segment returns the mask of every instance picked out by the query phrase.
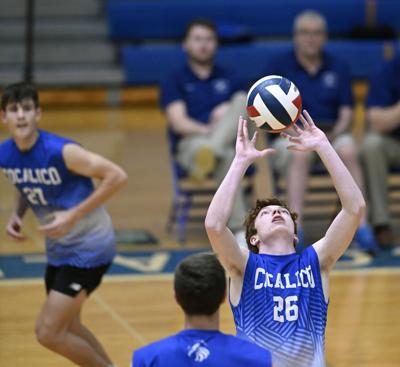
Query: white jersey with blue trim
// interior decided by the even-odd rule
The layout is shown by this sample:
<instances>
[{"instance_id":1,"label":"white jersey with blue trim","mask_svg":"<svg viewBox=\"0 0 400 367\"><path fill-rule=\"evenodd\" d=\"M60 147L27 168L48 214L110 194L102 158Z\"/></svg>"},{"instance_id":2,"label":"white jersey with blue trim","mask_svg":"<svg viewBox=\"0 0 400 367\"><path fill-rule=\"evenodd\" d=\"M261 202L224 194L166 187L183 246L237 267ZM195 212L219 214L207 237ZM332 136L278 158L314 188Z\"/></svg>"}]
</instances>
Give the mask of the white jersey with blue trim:
<instances>
[{"instance_id":1,"label":"white jersey with blue trim","mask_svg":"<svg viewBox=\"0 0 400 367\"><path fill-rule=\"evenodd\" d=\"M74 207L91 195L94 190L94 186L91 178L76 174L68 169L63 158L63 149L66 144L77 144L72 140L40 130L38 138L32 147L26 151L21 151L12 138L0 143L0 167L8 178L16 187L29 204L39 221L43 224L50 221L52 212L66 210ZM104 207L98 207L89 213L76 224L69 233L62 238L54 239L46 238L46 243L48 263L55 266L67 265L85 268L95 267L111 262L115 254L115 238L111 220Z\"/></svg>"},{"instance_id":2,"label":"white jersey with blue trim","mask_svg":"<svg viewBox=\"0 0 400 367\"><path fill-rule=\"evenodd\" d=\"M320 367L325 366L324 350L326 321L328 304L325 300L318 257L313 247L309 246L302 254L272 255L250 253L243 280L243 286L239 303L235 306L231 303L232 310L238 336L251 341L271 351L277 366L298 367Z\"/></svg>"}]
</instances>

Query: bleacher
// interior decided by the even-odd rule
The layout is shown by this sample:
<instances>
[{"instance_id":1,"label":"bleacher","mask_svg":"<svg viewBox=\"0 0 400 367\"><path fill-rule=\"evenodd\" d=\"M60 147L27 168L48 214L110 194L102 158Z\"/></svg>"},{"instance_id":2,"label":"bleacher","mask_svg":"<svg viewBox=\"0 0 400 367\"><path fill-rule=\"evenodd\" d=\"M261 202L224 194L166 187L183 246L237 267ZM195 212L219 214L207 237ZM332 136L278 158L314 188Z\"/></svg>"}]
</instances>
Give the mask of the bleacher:
<instances>
[{"instance_id":1,"label":"bleacher","mask_svg":"<svg viewBox=\"0 0 400 367\"><path fill-rule=\"evenodd\" d=\"M306 9L314 9L322 13L327 19L330 38L326 48L349 63L353 80L366 80L381 60L388 59L399 50L399 43L394 40L358 40L350 38L354 29L364 27L370 29L377 24L391 26L397 33L400 29L400 25L394 14L400 14L400 2L392 0L373 1L369 0L328 0L323 2L316 0L304 0L300 2L293 0L250 0L245 2L237 0L209 0L197 1L173 0L169 1L155 0L150 1L132 0L109 0L106 7L110 38L120 46L120 57L125 73L125 80L128 85L148 85L157 84L169 70L185 59L179 43L186 24L195 17L203 17L215 20L222 42L217 58L220 63L236 71L245 80L253 80L261 76L269 58L291 47L293 20L298 13Z\"/></svg>"},{"instance_id":2,"label":"bleacher","mask_svg":"<svg viewBox=\"0 0 400 367\"><path fill-rule=\"evenodd\" d=\"M108 0L106 10L110 37L119 47L119 56L125 75L125 83L131 87L150 86L157 88L159 84L169 72L185 61L185 56L180 44L185 27L192 19L201 17L213 20L216 24L221 42L217 55L218 63L232 70L244 81L251 82L263 76L267 64L270 59L292 47L292 29L295 16L306 9L313 9L323 14L328 22L329 40L326 45L326 49L349 64L356 98L355 115L355 130L362 132L364 124L364 113L363 104L367 89L367 81L377 66L384 60L389 60L400 49L400 43L392 35L400 32L400 23L397 18L400 13L400 1L388 0L301 0L168 0ZM336 204L334 192L330 192L331 183L329 177L323 175L310 182L311 189L306 201L306 215L319 228L321 219L332 218ZM399 176L391 177L398 182ZM400 211L397 205L393 210ZM392 201L398 203L396 196Z\"/></svg>"}]
</instances>

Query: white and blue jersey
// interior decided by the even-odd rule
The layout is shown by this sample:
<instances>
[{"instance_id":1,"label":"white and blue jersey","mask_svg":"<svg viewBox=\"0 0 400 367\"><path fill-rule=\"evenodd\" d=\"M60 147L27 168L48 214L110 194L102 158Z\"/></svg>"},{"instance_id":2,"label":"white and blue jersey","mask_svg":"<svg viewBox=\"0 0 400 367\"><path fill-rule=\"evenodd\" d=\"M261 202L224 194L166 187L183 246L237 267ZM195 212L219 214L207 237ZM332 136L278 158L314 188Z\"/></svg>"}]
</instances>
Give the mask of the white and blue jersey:
<instances>
[{"instance_id":1,"label":"white and blue jersey","mask_svg":"<svg viewBox=\"0 0 400 367\"><path fill-rule=\"evenodd\" d=\"M131 367L187 367L191 366L212 367L271 367L272 365L270 352L254 344L240 339L231 335L224 334L216 330L208 330L188 329L139 349L134 352Z\"/></svg>"},{"instance_id":2,"label":"white and blue jersey","mask_svg":"<svg viewBox=\"0 0 400 367\"><path fill-rule=\"evenodd\" d=\"M13 139L9 139L0 144L0 167L8 178L16 187L29 204L41 224L47 223L53 212L70 209L84 200L93 192L94 188L91 178L72 173L66 166L63 157L63 147L67 144L76 143L68 139L40 130L38 138L33 146L27 151L19 150ZM111 262L115 254L115 237L110 217L103 207L99 207L88 214L64 237L57 239L46 238L46 249L49 264L55 266L67 265L84 268L96 267Z\"/></svg>"},{"instance_id":3,"label":"white and blue jersey","mask_svg":"<svg viewBox=\"0 0 400 367\"><path fill-rule=\"evenodd\" d=\"M271 351L277 366L304 367L318 367L325 366L324 352L326 320L328 303L325 301L318 257L313 247L309 246L302 254L277 255L257 254L250 252L244 276L242 292L238 305L231 304L237 331L237 336L253 342Z\"/></svg>"}]
</instances>

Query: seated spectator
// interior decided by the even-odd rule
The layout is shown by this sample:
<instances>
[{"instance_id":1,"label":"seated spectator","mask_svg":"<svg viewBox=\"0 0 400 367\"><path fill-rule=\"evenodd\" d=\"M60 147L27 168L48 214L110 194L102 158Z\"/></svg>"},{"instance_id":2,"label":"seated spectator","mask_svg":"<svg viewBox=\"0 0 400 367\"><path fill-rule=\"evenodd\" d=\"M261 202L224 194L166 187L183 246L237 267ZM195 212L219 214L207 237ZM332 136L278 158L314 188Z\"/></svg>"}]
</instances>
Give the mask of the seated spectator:
<instances>
[{"instance_id":1,"label":"seated spectator","mask_svg":"<svg viewBox=\"0 0 400 367\"><path fill-rule=\"evenodd\" d=\"M400 166L400 54L391 61L383 64L371 80L367 102L367 116L369 124L369 132L365 138L361 152L365 170L365 177L368 188L371 219L379 245L384 248L392 247L393 241L392 230L390 226L390 217L388 191L388 176L390 164Z\"/></svg>"},{"instance_id":2,"label":"seated spectator","mask_svg":"<svg viewBox=\"0 0 400 367\"><path fill-rule=\"evenodd\" d=\"M309 10L298 15L294 20L293 50L279 56L272 60L266 70L266 75L271 74L281 75L294 82L301 92L304 107L318 122L318 127L324 131L341 158L348 168L360 188L364 191L364 185L361 167L358 158L357 148L350 131L353 112L351 84L348 67L340 60L323 50L324 45L327 38L327 27L325 18L319 13ZM315 159L315 154L302 154L294 152L293 154L286 150L287 142L284 138L275 138L272 143L272 147L276 149L278 154L272 160L272 164L275 170L281 174L287 174L289 207L299 214L299 249L303 246L301 223L304 200L310 168ZM355 237L360 247L372 254L376 254L377 246L372 230L364 217Z\"/></svg>"},{"instance_id":3,"label":"seated spectator","mask_svg":"<svg viewBox=\"0 0 400 367\"><path fill-rule=\"evenodd\" d=\"M218 183L222 181L229 167L234 156L234 144L237 130L236 123L239 115L246 116L246 95L244 91L246 85L242 86L232 72L221 67L214 60L218 45L216 30L214 24L208 20L193 20L188 26L184 36L183 47L187 56L187 62L171 73L161 85L161 105L168 121L170 136L177 161L189 174L192 178L200 182L212 174ZM243 234L243 224L246 213L246 209L242 191L239 191L230 225L232 231Z\"/></svg>"},{"instance_id":4,"label":"seated spectator","mask_svg":"<svg viewBox=\"0 0 400 367\"><path fill-rule=\"evenodd\" d=\"M197 254L189 257L182 261L175 270L174 282L175 298L177 302L182 308L185 314L185 326L183 331L154 343L136 350L133 355L132 367L181 367L198 365L204 367L268 367L272 365L270 352L247 341L219 332L219 309L226 296L226 273L214 254Z\"/></svg>"}]
</instances>

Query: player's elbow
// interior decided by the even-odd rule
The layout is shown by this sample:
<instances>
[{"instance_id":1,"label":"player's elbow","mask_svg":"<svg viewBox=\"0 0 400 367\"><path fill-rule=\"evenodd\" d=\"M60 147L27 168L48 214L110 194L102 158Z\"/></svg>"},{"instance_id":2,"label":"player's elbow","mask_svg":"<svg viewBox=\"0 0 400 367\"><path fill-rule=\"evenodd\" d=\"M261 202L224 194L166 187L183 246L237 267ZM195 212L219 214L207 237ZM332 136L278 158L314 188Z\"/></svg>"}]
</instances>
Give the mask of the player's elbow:
<instances>
[{"instance_id":1,"label":"player's elbow","mask_svg":"<svg viewBox=\"0 0 400 367\"><path fill-rule=\"evenodd\" d=\"M357 217L361 220L361 218L365 215L366 209L366 203L363 197L361 196L362 197L358 200L355 200L351 208L351 214Z\"/></svg>"},{"instance_id":2,"label":"player's elbow","mask_svg":"<svg viewBox=\"0 0 400 367\"><path fill-rule=\"evenodd\" d=\"M128 176L126 172L120 167L118 167L115 171L113 176L113 180L112 180L117 189L121 188L127 184L128 180Z\"/></svg>"},{"instance_id":3,"label":"player's elbow","mask_svg":"<svg viewBox=\"0 0 400 367\"><path fill-rule=\"evenodd\" d=\"M207 214L206 218L204 223L206 231L208 235L221 233L224 229L225 227L224 225L214 218L213 218Z\"/></svg>"}]
</instances>

